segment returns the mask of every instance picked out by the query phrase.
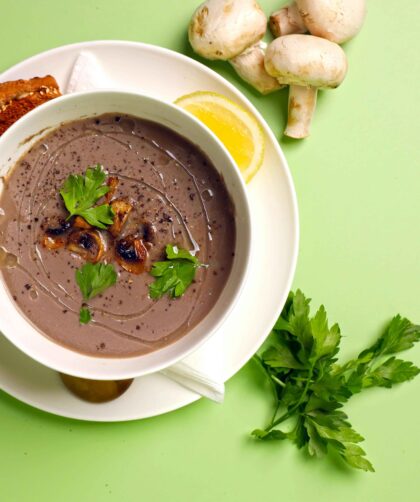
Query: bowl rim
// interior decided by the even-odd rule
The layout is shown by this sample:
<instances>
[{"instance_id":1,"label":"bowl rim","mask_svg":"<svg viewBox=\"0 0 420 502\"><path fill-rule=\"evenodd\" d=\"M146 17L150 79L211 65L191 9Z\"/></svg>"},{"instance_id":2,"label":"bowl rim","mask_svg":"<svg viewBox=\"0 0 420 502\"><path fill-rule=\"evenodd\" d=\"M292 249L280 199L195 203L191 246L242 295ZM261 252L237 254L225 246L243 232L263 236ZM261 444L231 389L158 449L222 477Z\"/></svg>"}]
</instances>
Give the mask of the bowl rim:
<instances>
[{"instance_id":1,"label":"bowl rim","mask_svg":"<svg viewBox=\"0 0 420 502\"><path fill-rule=\"evenodd\" d=\"M3 329L3 319L0 315L0 327L4 336L23 352L30 357L41 364L59 372L64 372L78 377L102 380L132 378L156 372L167 368L180 361L196 350L207 341L218 331L231 312L241 294L248 275L249 267L252 251L252 220L249 200L245 183L237 166L228 150L212 131L204 124L191 114L172 103L143 92L129 91L110 89L98 89L63 95L45 103L27 113L13 124L0 138L0 150L4 143L12 140L25 121L44 113L59 106L64 101L74 101L95 95L106 95L115 97L128 96L132 99L144 99L169 108L185 121L192 123L210 137L213 144L211 148L215 146L221 151L227 163L223 163L223 168L215 166L218 171L223 173L223 169L231 169L235 174L236 190L239 190L243 205L245 209L244 232L247 237L247 245L244 251L242 272L234 288L234 292L220 314L210 328L203 334L190 340L187 347L170 357L164 355L146 368L135 370L112 369L108 367L110 361L120 361L140 359L144 362L149 354L157 354L166 348L177 344L184 337L162 348L144 355L121 357L103 357L84 354L60 344L42 333L19 308L14 305L9 295L10 301L14 308L14 312L29 326L53 346L80 360L77 369L64 368L55 362L52 357L47 354L34 354L33 350L28 348L21 339L16 340L12 334ZM40 139L64 123L95 115L95 114L82 115L76 118L60 121L55 120L55 124L40 131L32 136L27 148L11 163L12 168L19 158L26 153L29 148ZM97 368L86 370L85 364L88 361L97 363ZM214 307L209 312L193 329L200 325ZM1 277L2 285L8 294L8 289ZM202 145L196 145L201 149L208 155ZM100 363L105 361L106 368L102 368ZM159 120L149 119L160 124ZM133 113L134 117L140 114Z\"/></svg>"}]
</instances>

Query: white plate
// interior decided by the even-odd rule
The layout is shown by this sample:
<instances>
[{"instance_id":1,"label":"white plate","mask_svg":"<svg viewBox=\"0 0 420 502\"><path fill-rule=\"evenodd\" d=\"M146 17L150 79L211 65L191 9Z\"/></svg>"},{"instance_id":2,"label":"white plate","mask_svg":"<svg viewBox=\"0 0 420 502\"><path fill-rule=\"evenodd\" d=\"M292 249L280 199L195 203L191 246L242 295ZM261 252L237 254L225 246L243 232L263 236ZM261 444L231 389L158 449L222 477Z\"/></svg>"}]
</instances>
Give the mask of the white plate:
<instances>
[{"instance_id":1,"label":"white plate","mask_svg":"<svg viewBox=\"0 0 420 502\"><path fill-rule=\"evenodd\" d=\"M139 43L116 41L95 41L65 46L42 53L15 66L0 75L1 81L51 74L55 76L61 88L65 88L72 66L80 51L87 50L95 55L105 70L121 88L143 92L171 102L181 95L200 90L207 90L222 93L251 111L257 117L265 131L267 142L264 165L248 187L252 214L260 224L256 229L256 242L249 277L240 299L228 319L213 337L223 337L223 376L226 381L249 360L265 339L279 314L290 289L296 264L298 248L298 213L295 191L286 160L273 133L254 106L233 86L216 73L194 60L166 49ZM20 400L38 408L55 414L78 419L97 421L121 421L145 418L177 409L199 399L198 395L184 388L160 374L138 378L123 396L112 402L98 405L83 402L66 391L55 372L42 366L23 354L4 338L0 336L0 388Z\"/></svg>"}]
</instances>

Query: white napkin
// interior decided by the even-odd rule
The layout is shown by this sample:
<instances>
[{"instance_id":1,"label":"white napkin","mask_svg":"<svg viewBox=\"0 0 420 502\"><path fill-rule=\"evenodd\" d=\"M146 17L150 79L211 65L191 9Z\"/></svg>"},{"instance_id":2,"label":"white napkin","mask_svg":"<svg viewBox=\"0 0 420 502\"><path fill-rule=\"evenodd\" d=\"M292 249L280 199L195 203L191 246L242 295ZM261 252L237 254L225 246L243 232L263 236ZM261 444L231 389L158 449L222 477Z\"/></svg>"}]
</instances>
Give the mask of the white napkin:
<instances>
[{"instance_id":1,"label":"white napkin","mask_svg":"<svg viewBox=\"0 0 420 502\"><path fill-rule=\"evenodd\" d=\"M88 52L81 52L75 61L66 87L66 93L80 92L98 89L111 88L117 87L117 84L114 83L110 76L106 74L94 55Z\"/></svg>"},{"instance_id":2,"label":"white napkin","mask_svg":"<svg viewBox=\"0 0 420 502\"><path fill-rule=\"evenodd\" d=\"M223 337L217 334L198 350L180 362L162 371L161 373L198 394L209 398L217 402L222 402L224 397L224 384L221 375L223 356ZM110 76L106 74L96 57L88 52L81 52L76 59L66 87L66 92L68 93L99 89L121 88Z\"/></svg>"}]
</instances>

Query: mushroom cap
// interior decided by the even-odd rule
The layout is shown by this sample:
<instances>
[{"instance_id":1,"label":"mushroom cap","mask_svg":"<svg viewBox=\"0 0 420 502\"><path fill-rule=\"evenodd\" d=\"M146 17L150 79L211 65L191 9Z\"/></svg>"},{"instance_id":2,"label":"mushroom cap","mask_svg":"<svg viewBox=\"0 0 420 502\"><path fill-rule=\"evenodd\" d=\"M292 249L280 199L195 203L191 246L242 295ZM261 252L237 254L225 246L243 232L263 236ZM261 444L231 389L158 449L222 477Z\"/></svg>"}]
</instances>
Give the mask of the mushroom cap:
<instances>
[{"instance_id":1,"label":"mushroom cap","mask_svg":"<svg viewBox=\"0 0 420 502\"><path fill-rule=\"evenodd\" d=\"M300 14L306 26L312 35L321 37L340 44L352 38L358 33L362 26L366 13L366 0L295 0Z\"/></svg>"},{"instance_id":2,"label":"mushroom cap","mask_svg":"<svg viewBox=\"0 0 420 502\"><path fill-rule=\"evenodd\" d=\"M344 79L347 71L347 59L345 53L339 45L324 39L310 35L293 34L277 38L269 44L266 52L265 63L266 71L282 84L309 86L321 88L334 88L339 86Z\"/></svg>"},{"instance_id":3,"label":"mushroom cap","mask_svg":"<svg viewBox=\"0 0 420 502\"><path fill-rule=\"evenodd\" d=\"M267 19L261 8L255 0L208 0L197 8L191 19L188 32L190 44L196 53L208 59L228 60L242 53L249 47L261 40L266 31Z\"/></svg>"},{"instance_id":4,"label":"mushroom cap","mask_svg":"<svg viewBox=\"0 0 420 502\"><path fill-rule=\"evenodd\" d=\"M273 77L266 72L264 63L265 57L265 52L267 45L264 41L259 42L236 57L231 59L230 62L240 77L252 86L262 94L267 94L282 88L279 82Z\"/></svg>"}]
</instances>

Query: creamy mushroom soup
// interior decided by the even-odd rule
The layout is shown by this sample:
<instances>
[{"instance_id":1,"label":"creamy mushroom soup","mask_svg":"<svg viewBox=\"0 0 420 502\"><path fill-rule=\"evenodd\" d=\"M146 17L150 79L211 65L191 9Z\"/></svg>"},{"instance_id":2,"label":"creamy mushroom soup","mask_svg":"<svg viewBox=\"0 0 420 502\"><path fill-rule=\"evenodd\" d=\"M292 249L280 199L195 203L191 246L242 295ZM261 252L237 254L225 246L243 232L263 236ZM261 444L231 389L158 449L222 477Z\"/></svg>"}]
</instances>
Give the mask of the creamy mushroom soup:
<instances>
[{"instance_id":1,"label":"creamy mushroom soup","mask_svg":"<svg viewBox=\"0 0 420 502\"><path fill-rule=\"evenodd\" d=\"M0 266L3 279L18 308L42 334L73 350L96 356L126 357L148 353L172 343L184 336L208 314L221 294L231 270L235 246L235 221L233 204L221 177L204 153L189 141L162 125L126 115L107 114L64 124L42 138L21 158L6 178L0 201ZM96 187L98 198L87 211L76 197L79 189L89 198L90 176L104 177L103 185ZM169 259L168 246L174 251L185 253L184 259L171 262L169 267L159 265ZM113 217L106 223L95 223L95 219L103 210ZM100 273L106 287L94 290ZM116 277L105 277L109 266ZM76 280L76 270L86 275ZM73 202L76 213L68 212ZM65 199L60 190L68 191Z\"/></svg>"}]
</instances>

